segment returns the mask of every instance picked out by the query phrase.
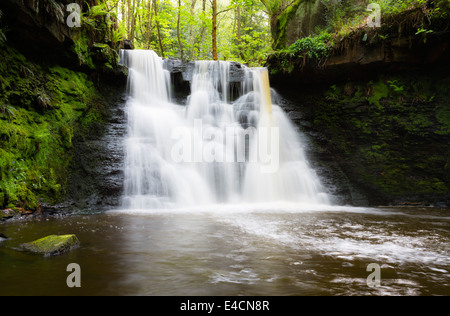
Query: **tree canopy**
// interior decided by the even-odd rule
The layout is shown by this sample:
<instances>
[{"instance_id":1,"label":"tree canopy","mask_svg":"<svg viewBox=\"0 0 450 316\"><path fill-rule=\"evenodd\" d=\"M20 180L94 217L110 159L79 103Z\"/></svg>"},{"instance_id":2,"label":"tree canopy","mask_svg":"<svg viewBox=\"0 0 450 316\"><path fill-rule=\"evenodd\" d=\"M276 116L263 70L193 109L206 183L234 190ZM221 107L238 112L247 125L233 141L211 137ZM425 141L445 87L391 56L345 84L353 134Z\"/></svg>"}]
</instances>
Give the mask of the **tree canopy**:
<instances>
[{"instance_id":1,"label":"tree canopy","mask_svg":"<svg viewBox=\"0 0 450 316\"><path fill-rule=\"evenodd\" d=\"M130 40L135 48L151 49L164 57L190 60L205 59L235 60L253 66L257 66L262 64L271 50L270 19L264 4L261 0L105 0L98 5L104 5L105 9L116 17L118 32L121 38Z\"/></svg>"}]
</instances>

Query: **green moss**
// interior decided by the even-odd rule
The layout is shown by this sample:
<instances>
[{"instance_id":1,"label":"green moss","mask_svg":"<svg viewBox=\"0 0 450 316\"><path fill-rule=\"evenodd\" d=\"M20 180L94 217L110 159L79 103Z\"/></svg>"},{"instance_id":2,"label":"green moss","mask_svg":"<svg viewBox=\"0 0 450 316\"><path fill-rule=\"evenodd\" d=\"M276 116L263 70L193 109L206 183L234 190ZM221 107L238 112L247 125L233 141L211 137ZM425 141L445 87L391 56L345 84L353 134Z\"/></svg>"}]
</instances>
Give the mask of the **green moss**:
<instances>
[{"instance_id":1,"label":"green moss","mask_svg":"<svg viewBox=\"0 0 450 316\"><path fill-rule=\"evenodd\" d=\"M58 255L69 251L75 247L79 246L79 241L76 235L70 234L72 235L52 235L27 243L21 245L22 248L26 250L35 254L39 254L47 256Z\"/></svg>"},{"instance_id":2,"label":"green moss","mask_svg":"<svg viewBox=\"0 0 450 316\"><path fill-rule=\"evenodd\" d=\"M276 25L272 29L272 35L274 40L273 47L275 49L284 49L286 46L286 35L287 25L290 20L294 17L297 10L299 6L304 0L294 0L291 5L287 7L285 11L280 14L276 19Z\"/></svg>"},{"instance_id":3,"label":"green moss","mask_svg":"<svg viewBox=\"0 0 450 316\"><path fill-rule=\"evenodd\" d=\"M436 129L435 133L439 135L450 135L450 108L443 106L442 106L437 109L435 113L435 117L437 121L439 123L439 127L440 128Z\"/></svg>"},{"instance_id":4,"label":"green moss","mask_svg":"<svg viewBox=\"0 0 450 316\"><path fill-rule=\"evenodd\" d=\"M14 108L13 114L0 115L0 208L13 205L35 210L41 202L55 203L64 196L68 177L67 171L71 158L72 139L79 127L86 128L95 120L100 121L102 117L98 109L101 105L96 89L85 73L73 71L62 67L41 65L29 62L25 57L6 45L0 52L0 57L3 61L0 66L1 87L0 92L0 101Z\"/></svg>"},{"instance_id":5,"label":"green moss","mask_svg":"<svg viewBox=\"0 0 450 316\"><path fill-rule=\"evenodd\" d=\"M91 56L89 48L91 40L90 39L86 31L84 30L79 30L74 36L74 45L73 49L78 58L80 66L81 65L85 65L89 68L93 70L95 69L95 66Z\"/></svg>"},{"instance_id":6,"label":"green moss","mask_svg":"<svg viewBox=\"0 0 450 316\"><path fill-rule=\"evenodd\" d=\"M344 161L348 172L387 199L403 196L423 196L427 195L448 196L450 189L450 161L448 157L450 153L450 145L448 138L450 95L441 91L450 91L450 83L441 79L423 75L405 76L387 76L379 76L370 82L360 81L332 85L313 101L311 106L314 129L324 134L325 144L332 156Z\"/></svg>"},{"instance_id":7,"label":"green moss","mask_svg":"<svg viewBox=\"0 0 450 316\"><path fill-rule=\"evenodd\" d=\"M387 98L389 95L389 86L388 86L381 80L377 81L379 82L373 83L371 81L370 86L371 92L369 97L367 97L369 104L374 105L376 106L378 110L382 110L384 106L380 103L383 98Z\"/></svg>"}]
</instances>

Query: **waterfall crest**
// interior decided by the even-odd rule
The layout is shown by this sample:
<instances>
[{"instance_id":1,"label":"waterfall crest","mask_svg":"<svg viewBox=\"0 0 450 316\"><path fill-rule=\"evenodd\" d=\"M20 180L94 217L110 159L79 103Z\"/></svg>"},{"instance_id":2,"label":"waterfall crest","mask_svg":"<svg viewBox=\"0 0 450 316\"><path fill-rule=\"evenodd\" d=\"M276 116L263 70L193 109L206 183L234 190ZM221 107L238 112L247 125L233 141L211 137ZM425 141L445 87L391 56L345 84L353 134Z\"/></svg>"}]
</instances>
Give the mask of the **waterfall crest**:
<instances>
[{"instance_id":1,"label":"waterfall crest","mask_svg":"<svg viewBox=\"0 0 450 316\"><path fill-rule=\"evenodd\" d=\"M291 202L305 204L329 204L329 199L316 174L309 166L303 151L303 145L297 131L271 95L267 68L244 68L244 77L240 84L239 97L231 102L231 91L229 79L230 63L225 61L196 61L191 82L191 93L185 106L170 102L170 74L164 67L164 61L152 51L134 50L120 52L122 61L129 69L128 87L129 97L127 104L128 135L125 141L125 174L123 204L125 208L142 209L180 207L216 204L276 202Z\"/></svg>"}]
</instances>

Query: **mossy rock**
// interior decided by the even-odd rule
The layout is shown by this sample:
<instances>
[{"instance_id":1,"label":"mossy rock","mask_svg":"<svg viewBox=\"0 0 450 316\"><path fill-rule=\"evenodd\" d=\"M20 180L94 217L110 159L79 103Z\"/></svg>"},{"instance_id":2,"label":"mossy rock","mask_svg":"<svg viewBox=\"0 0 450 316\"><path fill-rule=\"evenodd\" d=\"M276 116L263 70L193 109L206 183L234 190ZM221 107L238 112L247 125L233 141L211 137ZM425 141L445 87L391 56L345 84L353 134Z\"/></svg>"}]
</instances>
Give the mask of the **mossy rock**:
<instances>
[{"instance_id":1,"label":"mossy rock","mask_svg":"<svg viewBox=\"0 0 450 316\"><path fill-rule=\"evenodd\" d=\"M21 248L32 253L47 256L52 256L61 254L69 251L79 246L79 241L75 234L70 234L68 235L51 235L31 242L22 244Z\"/></svg>"},{"instance_id":2,"label":"mossy rock","mask_svg":"<svg viewBox=\"0 0 450 316\"><path fill-rule=\"evenodd\" d=\"M17 213L17 212L12 209L6 209L4 210L0 210L0 222L14 217ZM1 238L1 233L0 236Z\"/></svg>"}]
</instances>

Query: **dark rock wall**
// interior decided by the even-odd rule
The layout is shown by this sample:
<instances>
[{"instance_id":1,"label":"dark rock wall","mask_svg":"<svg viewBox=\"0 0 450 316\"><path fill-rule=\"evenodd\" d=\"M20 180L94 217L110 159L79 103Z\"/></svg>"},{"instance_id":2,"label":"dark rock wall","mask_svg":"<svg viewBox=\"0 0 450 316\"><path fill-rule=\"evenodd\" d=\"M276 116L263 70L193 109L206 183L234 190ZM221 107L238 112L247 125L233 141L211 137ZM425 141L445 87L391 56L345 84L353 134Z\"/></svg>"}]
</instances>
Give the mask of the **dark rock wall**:
<instances>
[{"instance_id":1,"label":"dark rock wall","mask_svg":"<svg viewBox=\"0 0 450 316\"><path fill-rule=\"evenodd\" d=\"M61 206L77 209L96 211L102 211L118 207L121 203L123 182L124 141L127 131L127 124L125 110L126 94L124 88L117 90L104 90L103 94L107 101L107 106L102 114L102 121L92 125L86 132L77 136L73 141L73 156L70 168L71 176L68 185L68 193L65 203Z\"/></svg>"},{"instance_id":2,"label":"dark rock wall","mask_svg":"<svg viewBox=\"0 0 450 316\"><path fill-rule=\"evenodd\" d=\"M442 34L437 38L429 38L426 45L422 43L399 40L389 45L385 43L365 47L357 43L331 57L323 67L305 65L303 69L287 73L272 71L271 84L302 117L298 124L312 142L309 153L314 163L324 169L323 175L331 188L340 196L340 200L358 205L403 204L414 203L440 205L448 205L450 200L450 88L449 41L448 34ZM269 69L278 69L269 62Z\"/></svg>"}]
</instances>

